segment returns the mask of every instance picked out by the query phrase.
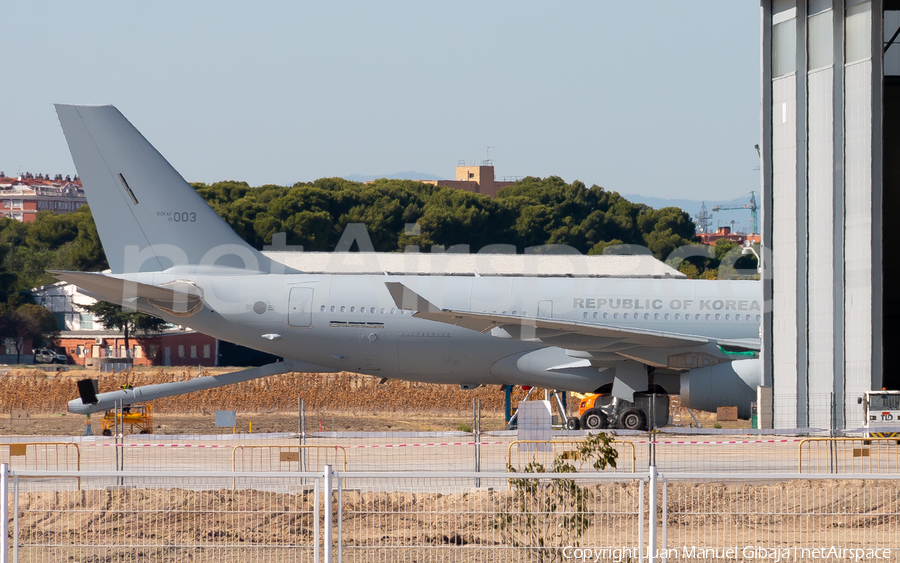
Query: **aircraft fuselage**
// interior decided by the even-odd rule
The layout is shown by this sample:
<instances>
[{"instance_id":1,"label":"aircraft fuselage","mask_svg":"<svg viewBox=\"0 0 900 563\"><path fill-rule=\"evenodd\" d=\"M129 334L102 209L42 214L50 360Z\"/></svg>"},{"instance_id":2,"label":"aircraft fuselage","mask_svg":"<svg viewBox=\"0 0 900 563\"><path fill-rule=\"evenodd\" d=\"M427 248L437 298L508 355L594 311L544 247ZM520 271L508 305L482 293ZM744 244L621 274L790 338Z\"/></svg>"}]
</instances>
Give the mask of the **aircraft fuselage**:
<instances>
[{"instance_id":1,"label":"aircraft fuselage","mask_svg":"<svg viewBox=\"0 0 900 563\"><path fill-rule=\"evenodd\" d=\"M283 357L303 361L325 371L350 371L382 377L439 383L492 384L520 384L528 382L494 368L499 360L525 351L556 347L565 356L566 334L540 338L511 338L503 331L478 332L470 329L413 317L413 312L400 310L385 287L385 282L400 282L441 308L518 316L524 325L534 318L723 338L757 338L762 313L758 281L705 281L653 278L614 278L430 276L286 274L213 276L160 273L119 274L115 276L156 286L177 280L190 281L203 291L204 308L186 319L163 314L166 320L230 341ZM600 379L589 376L598 370L570 369L553 372L561 389L590 392Z\"/></svg>"}]
</instances>

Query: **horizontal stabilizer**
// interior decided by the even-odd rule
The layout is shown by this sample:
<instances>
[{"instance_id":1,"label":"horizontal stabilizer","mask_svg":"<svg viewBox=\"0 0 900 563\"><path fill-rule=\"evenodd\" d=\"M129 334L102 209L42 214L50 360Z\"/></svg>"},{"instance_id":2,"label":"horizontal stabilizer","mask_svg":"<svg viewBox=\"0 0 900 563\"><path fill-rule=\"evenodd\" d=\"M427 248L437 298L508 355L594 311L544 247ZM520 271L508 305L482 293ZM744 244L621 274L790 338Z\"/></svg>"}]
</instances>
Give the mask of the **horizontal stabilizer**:
<instances>
[{"instance_id":1,"label":"horizontal stabilizer","mask_svg":"<svg viewBox=\"0 0 900 563\"><path fill-rule=\"evenodd\" d=\"M199 311L203 305L203 296L201 290L189 282L174 282L164 287L138 283L99 273L59 271L49 271L58 279L75 285L92 295L113 303L124 304L141 297L151 305L167 313L182 317L191 315Z\"/></svg>"}]
</instances>

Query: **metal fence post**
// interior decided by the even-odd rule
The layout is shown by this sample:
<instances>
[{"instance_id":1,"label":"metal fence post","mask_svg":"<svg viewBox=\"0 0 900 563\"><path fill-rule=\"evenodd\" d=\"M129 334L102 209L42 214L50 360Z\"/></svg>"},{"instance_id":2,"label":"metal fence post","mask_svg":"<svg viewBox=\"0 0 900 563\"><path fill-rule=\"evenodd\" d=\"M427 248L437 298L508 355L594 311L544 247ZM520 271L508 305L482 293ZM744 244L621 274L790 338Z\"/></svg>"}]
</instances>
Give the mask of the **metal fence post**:
<instances>
[{"instance_id":1,"label":"metal fence post","mask_svg":"<svg viewBox=\"0 0 900 563\"><path fill-rule=\"evenodd\" d=\"M332 563L332 513L332 481L333 475L332 466L326 464L323 472L324 482L323 492L324 512L324 563Z\"/></svg>"},{"instance_id":2,"label":"metal fence post","mask_svg":"<svg viewBox=\"0 0 900 563\"><path fill-rule=\"evenodd\" d=\"M668 557L667 542L667 481L663 476L662 481L662 519L661 517L662 525L662 560L666 562Z\"/></svg>"},{"instance_id":3,"label":"metal fence post","mask_svg":"<svg viewBox=\"0 0 900 563\"><path fill-rule=\"evenodd\" d=\"M639 563L644 563L644 501L645 481L642 477L639 481L639 513L640 515L638 519L638 543Z\"/></svg>"},{"instance_id":4,"label":"metal fence post","mask_svg":"<svg viewBox=\"0 0 900 563\"><path fill-rule=\"evenodd\" d=\"M342 540L343 536L342 532L343 510L342 494L343 488L343 478L338 474L336 481L337 485L337 508L336 512L337 526L337 562L342 563Z\"/></svg>"},{"instance_id":5,"label":"metal fence post","mask_svg":"<svg viewBox=\"0 0 900 563\"><path fill-rule=\"evenodd\" d=\"M0 519L3 523L3 529L0 535L0 563L8 563L9 541L9 507L8 503L9 497L9 466L6 462L0 465L0 473L3 473L0 477L0 502L2 502L2 506L0 506Z\"/></svg>"},{"instance_id":6,"label":"metal fence post","mask_svg":"<svg viewBox=\"0 0 900 563\"><path fill-rule=\"evenodd\" d=\"M474 397L473 402L473 428L475 463L474 472L480 472L481 463L480 439L481 431L480 427L481 417L481 410L480 399ZM481 487L481 479L475 479L475 487Z\"/></svg>"},{"instance_id":7,"label":"metal fence post","mask_svg":"<svg viewBox=\"0 0 900 563\"><path fill-rule=\"evenodd\" d=\"M306 442L305 405L304 399L298 397L298 430L300 450L299 455L300 471L306 471L306 462L304 448L301 446L304 446Z\"/></svg>"},{"instance_id":8,"label":"metal fence post","mask_svg":"<svg viewBox=\"0 0 900 563\"><path fill-rule=\"evenodd\" d=\"M19 559L19 508L19 476L14 474L13 481L13 490L14 504L13 508L14 512L13 519L13 562L18 563Z\"/></svg>"},{"instance_id":9,"label":"metal fence post","mask_svg":"<svg viewBox=\"0 0 900 563\"><path fill-rule=\"evenodd\" d=\"M648 516L649 524L647 552L648 550L648 561L652 563L656 561L657 527L657 473L656 466L652 465L649 468L650 472L649 487L649 501Z\"/></svg>"},{"instance_id":10,"label":"metal fence post","mask_svg":"<svg viewBox=\"0 0 900 563\"><path fill-rule=\"evenodd\" d=\"M314 483L314 510L313 519L314 541L314 561L317 563L321 563L320 554L319 535L320 530L319 519L320 495L321 486L320 485L320 478L315 478Z\"/></svg>"}]
</instances>

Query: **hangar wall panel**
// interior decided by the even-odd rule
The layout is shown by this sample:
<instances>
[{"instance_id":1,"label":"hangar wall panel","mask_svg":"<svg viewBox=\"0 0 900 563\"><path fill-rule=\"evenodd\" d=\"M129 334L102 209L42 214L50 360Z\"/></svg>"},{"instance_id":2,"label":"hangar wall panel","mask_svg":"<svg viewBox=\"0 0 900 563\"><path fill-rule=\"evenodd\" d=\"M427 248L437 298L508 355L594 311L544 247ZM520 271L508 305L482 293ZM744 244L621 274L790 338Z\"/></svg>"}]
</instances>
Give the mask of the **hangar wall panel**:
<instances>
[{"instance_id":1,"label":"hangar wall panel","mask_svg":"<svg viewBox=\"0 0 900 563\"><path fill-rule=\"evenodd\" d=\"M775 410L774 424L776 428L791 428L797 426L797 299L796 295L797 275L797 202L796 187L797 169L796 92L795 75L791 73L773 80L772 153L773 157L772 174L774 200L773 211L772 261L773 283L773 392L775 403L781 407Z\"/></svg>"},{"instance_id":2,"label":"hangar wall panel","mask_svg":"<svg viewBox=\"0 0 900 563\"><path fill-rule=\"evenodd\" d=\"M856 404L856 398L872 388L873 287L872 192L872 63L868 60L847 65L845 69L845 201L844 231L845 253L844 269L845 285L845 325L846 413L848 426L854 427L862 424L861 411Z\"/></svg>"},{"instance_id":3,"label":"hangar wall panel","mask_svg":"<svg viewBox=\"0 0 900 563\"><path fill-rule=\"evenodd\" d=\"M834 222L833 141L833 68L829 67L811 72L808 77L808 244L808 308L809 352L808 357L809 427L828 428L831 422L830 411L820 407L831 402L829 393L834 384L833 325L834 306L833 261Z\"/></svg>"}]
</instances>

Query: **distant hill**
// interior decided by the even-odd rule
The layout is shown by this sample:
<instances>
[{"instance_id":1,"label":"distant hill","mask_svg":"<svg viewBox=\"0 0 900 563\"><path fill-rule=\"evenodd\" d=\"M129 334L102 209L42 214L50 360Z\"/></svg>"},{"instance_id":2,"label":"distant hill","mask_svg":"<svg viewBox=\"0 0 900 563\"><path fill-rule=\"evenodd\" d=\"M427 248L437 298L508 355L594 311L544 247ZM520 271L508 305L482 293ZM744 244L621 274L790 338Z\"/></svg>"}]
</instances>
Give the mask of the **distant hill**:
<instances>
[{"instance_id":1,"label":"distant hill","mask_svg":"<svg viewBox=\"0 0 900 563\"><path fill-rule=\"evenodd\" d=\"M364 182L371 181L383 178L390 179L423 180L438 180L449 179L443 177L430 174L413 171L407 171L386 175L365 175L355 174L342 176L344 179L357 182Z\"/></svg>"}]
</instances>

